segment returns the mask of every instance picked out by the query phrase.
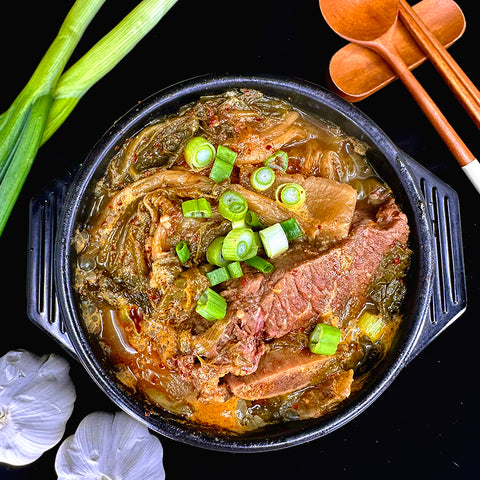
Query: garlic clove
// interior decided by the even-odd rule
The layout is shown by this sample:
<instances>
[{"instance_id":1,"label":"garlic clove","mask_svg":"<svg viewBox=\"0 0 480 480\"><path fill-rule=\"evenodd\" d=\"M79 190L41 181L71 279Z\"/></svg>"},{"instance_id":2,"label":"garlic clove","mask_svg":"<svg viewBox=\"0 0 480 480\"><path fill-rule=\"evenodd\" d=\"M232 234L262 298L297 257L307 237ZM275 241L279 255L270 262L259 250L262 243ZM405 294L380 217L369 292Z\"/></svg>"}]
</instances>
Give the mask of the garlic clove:
<instances>
[{"instance_id":1,"label":"garlic clove","mask_svg":"<svg viewBox=\"0 0 480 480\"><path fill-rule=\"evenodd\" d=\"M0 358L0 462L20 466L34 461L60 441L64 433L66 423L72 412L76 396L74 385L69 376L69 363L58 355L47 355L40 357L24 350L16 350L9 352Z\"/></svg>"},{"instance_id":2,"label":"garlic clove","mask_svg":"<svg viewBox=\"0 0 480 480\"><path fill-rule=\"evenodd\" d=\"M122 412L112 414L104 412L95 412L86 416L79 425L74 435L67 438L60 446L56 456L55 467L59 480L71 480L85 478L101 478L129 480L163 480L165 476L163 465L163 449L159 439L150 433L146 426Z\"/></svg>"}]
</instances>

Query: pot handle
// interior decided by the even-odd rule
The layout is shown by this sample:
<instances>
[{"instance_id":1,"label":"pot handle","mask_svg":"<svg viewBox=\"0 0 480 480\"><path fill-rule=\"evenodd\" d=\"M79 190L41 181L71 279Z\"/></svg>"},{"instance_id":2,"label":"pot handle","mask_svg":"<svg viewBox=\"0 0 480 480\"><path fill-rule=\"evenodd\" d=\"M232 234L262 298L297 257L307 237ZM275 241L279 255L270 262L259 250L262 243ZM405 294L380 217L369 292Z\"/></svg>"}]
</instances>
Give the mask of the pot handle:
<instances>
[{"instance_id":1,"label":"pot handle","mask_svg":"<svg viewBox=\"0 0 480 480\"><path fill-rule=\"evenodd\" d=\"M428 308L423 319L423 326L418 341L407 359L407 363L417 356L429 343L465 312L467 303L466 292L466 282L463 253L460 208L457 193L452 188L410 157L405 154L405 160L409 167L425 200L426 212L430 222L433 235L433 247L435 260L432 292Z\"/></svg>"},{"instance_id":2,"label":"pot handle","mask_svg":"<svg viewBox=\"0 0 480 480\"><path fill-rule=\"evenodd\" d=\"M72 357L77 358L74 348L66 332L65 324L60 314L54 279L54 256L56 227L59 221L65 196L72 178L70 176L63 179L56 179L36 196L31 199L29 207L29 229L26 284L27 290L27 314L31 321L45 331L65 349Z\"/></svg>"}]
</instances>

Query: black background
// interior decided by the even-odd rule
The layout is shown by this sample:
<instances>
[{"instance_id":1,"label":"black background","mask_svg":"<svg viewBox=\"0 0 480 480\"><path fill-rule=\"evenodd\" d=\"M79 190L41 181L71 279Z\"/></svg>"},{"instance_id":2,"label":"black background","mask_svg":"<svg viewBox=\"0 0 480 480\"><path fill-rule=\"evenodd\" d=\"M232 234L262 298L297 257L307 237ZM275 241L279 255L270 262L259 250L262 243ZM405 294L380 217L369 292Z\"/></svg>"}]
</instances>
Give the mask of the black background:
<instances>
[{"instance_id":1,"label":"black background","mask_svg":"<svg viewBox=\"0 0 480 480\"><path fill-rule=\"evenodd\" d=\"M479 449L478 370L480 290L479 257L480 236L479 215L480 197L460 170L452 156L402 85L395 82L356 105L375 121L397 145L455 189L460 196L468 294L468 310L403 370L386 392L361 415L339 430L311 443L281 451L251 454L231 454L204 450L163 438L165 474L169 480L191 478L228 479L263 478L353 478L361 475L370 478L410 478L467 479L478 478L477 460ZM62 351L58 345L29 321L26 314L25 288L29 200L53 178L62 176L82 160L97 140L117 118L139 101L160 89L180 80L207 73L280 73L298 77L326 86L325 74L331 54L345 44L325 23L315 0L245 0L241 2L179 0L157 27L110 73L87 93L64 125L41 149L3 235L0 239L1 265L0 355L14 348L25 348L38 354ZM72 2L51 1L47 2L6 2L2 4L1 111L5 110L26 82L56 33ZM478 131L431 65L426 63L415 70L415 74L436 101L472 151L480 151ZM99 410L115 412L117 408L97 387L79 364L70 359L72 377L77 389L77 400L64 437L71 435L84 415ZM478 32L480 21L478 2L465 0L459 2L468 21L465 33L449 50L476 85L480 85L480 71L478 67ZM108 1L88 29L71 60L76 59L132 8L137 1ZM0 465L0 479L54 479L55 447L30 466L18 468Z\"/></svg>"}]
</instances>

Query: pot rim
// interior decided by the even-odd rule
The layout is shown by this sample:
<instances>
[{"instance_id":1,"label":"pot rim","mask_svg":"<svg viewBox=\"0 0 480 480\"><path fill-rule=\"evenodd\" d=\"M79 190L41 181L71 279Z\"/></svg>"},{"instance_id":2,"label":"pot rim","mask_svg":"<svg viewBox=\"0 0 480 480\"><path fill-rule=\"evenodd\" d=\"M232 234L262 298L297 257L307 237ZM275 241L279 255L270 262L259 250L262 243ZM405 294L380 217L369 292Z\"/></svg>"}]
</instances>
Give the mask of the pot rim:
<instances>
[{"instance_id":1,"label":"pot rim","mask_svg":"<svg viewBox=\"0 0 480 480\"><path fill-rule=\"evenodd\" d=\"M97 384L119 407L155 431L169 438L191 445L209 449L236 452L268 451L289 447L310 441L325 435L349 422L373 403L390 384L406 364L421 334L424 317L431 294L433 271L433 253L430 225L421 192L401 152L378 126L356 107L322 87L304 80L280 75L206 75L179 82L152 95L125 113L103 136L92 149L68 191L58 227L55 245L54 275L61 315L64 319L68 336L80 361ZM303 426L295 431L266 436L261 440L222 434L192 426L186 422L146 417L143 409L115 383L92 351L78 316L72 282L72 259L74 254L71 240L74 234L75 222L81 203L89 184L105 156L124 140L125 134L141 121L146 124L145 119L163 117L166 106L175 105L170 113L177 111L180 106L189 103L185 98L196 98L206 93L218 93L240 86L264 91L268 95L277 96L269 90L291 94L292 98L299 95L308 98L314 104L321 103L361 129L366 138L373 139L397 176L413 214L418 236L418 243L423 246L418 253L418 271L423 273L421 281L417 283L418 300L413 305L411 327L382 376L366 391L362 390L355 396L355 400L328 418L301 422Z\"/></svg>"}]
</instances>

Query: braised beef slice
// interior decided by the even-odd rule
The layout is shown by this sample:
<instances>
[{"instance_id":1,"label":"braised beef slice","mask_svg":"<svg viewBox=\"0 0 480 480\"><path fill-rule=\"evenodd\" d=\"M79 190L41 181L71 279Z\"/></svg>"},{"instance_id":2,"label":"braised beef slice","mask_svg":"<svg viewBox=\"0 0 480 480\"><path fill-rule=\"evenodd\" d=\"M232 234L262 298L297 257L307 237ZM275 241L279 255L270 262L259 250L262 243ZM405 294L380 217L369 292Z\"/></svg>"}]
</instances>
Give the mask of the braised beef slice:
<instances>
[{"instance_id":1,"label":"braised beef slice","mask_svg":"<svg viewBox=\"0 0 480 480\"><path fill-rule=\"evenodd\" d=\"M265 340L269 338L279 338L295 330L309 328L315 324L321 316L336 322L340 328L345 327L350 318L354 318L366 298L368 285L385 255L396 245L407 243L409 230L406 216L401 212L393 200L389 201L378 210L375 220L363 219L353 227L348 237L327 250L316 251L300 242L285 254L272 260L276 268L271 274L251 273L231 283L230 287L222 293L229 303L226 317L216 323L196 339L209 365L216 364L224 376L227 372L240 377L256 372L255 382L260 382L265 374L257 368L265 349ZM281 389L280 385L269 387Z\"/></svg>"},{"instance_id":2,"label":"braised beef slice","mask_svg":"<svg viewBox=\"0 0 480 480\"><path fill-rule=\"evenodd\" d=\"M309 385L316 372L324 366L329 360L329 356L312 354L309 350L285 349L269 351L261 357L256 371L250 375L242 376L227 375L226 380L233 393L240 398L251 400L263 398L268 398L294 391Z\"/></svg>"}]
</instances>

